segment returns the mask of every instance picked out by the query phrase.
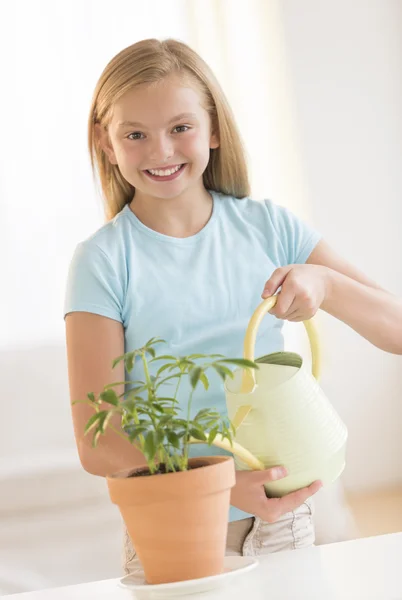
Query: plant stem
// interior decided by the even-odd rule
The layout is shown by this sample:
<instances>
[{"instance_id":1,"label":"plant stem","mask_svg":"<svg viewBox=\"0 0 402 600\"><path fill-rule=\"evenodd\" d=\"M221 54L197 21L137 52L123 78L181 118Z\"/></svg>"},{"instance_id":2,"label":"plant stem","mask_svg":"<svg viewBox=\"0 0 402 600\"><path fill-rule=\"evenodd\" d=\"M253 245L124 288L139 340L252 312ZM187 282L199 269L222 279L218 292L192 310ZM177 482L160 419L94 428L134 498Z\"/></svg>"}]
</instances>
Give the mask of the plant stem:
<instances>
[{"instance_id":1,"label":"plant stem","mask_svg":"<svg viewBox=\"0 0 402 600\"><path fill-rule=\"evenodd\" d=\"M194 387L191 391L188 402L187 416L186 429L186 433L184 439L184 445L183 452L185 468L187 469L188 465L188 450L189 446L188 442L189 436L189 424L191 412L191 408L194 391Z\"/></svg>"},{"instance_id":2,"label":"plant stem","mask_svg":"<svg viewBox=\"0 0 402 600\"><path fill-rule=\"evenodd\" d=\"M178 380L174 396L174 399L177 400L177 396L180 384L182 379L183 373L183 372L180 368L180 376L178 379ZM172 446L168 445L168 450L170 454L170 449L171 447ZM179 466L179 470L182 470L181 467L180 463Z\"/></svg>"},{"instance_id":3,"label":"plant stem","mask_svg":"<svg viewBox=\"0 0 402 600\"><path fill-rule=\"evenodd\" d=\"M109 424L109 428L123 439L128 442L130 442L129 441L126 435L114 427L113 425Z\"/></svg>"},{"instance_id":4,"label":"plant stem","mask_svg":"<svg viewBox=\"0 0 402 600\"><path fill-rule=\"evenodd\" d=\"M152 382L151 381L148 366L145 354L143 351L141 354L141 356L143 364L144 372L147 384L150 386Z\"/></svg>"},{"instance_id":5,"label":"plant stem","mask_svg":"<svg viewBox=\"0 0 402 600\"><path fill-rule=\"evenodd\" d=\"M166 457L162 460L164 461L166 466L168 466L169 471L176 472L176 469L174 464L168 451L164 449L163 453L165 456Z\"/></svg>"},{"instance_id":6,"label":"plant stem","mask_svg":"<svg viewBox=\"0 0 402 600\"><path fill-rule=\"evenodd\" d=\"M174 397L175 401L177 398L178 390L181 382L182 376L183 375L182 370L180 376L181 377L179 377L175 392Z\"/></svg>"}]
</instances>

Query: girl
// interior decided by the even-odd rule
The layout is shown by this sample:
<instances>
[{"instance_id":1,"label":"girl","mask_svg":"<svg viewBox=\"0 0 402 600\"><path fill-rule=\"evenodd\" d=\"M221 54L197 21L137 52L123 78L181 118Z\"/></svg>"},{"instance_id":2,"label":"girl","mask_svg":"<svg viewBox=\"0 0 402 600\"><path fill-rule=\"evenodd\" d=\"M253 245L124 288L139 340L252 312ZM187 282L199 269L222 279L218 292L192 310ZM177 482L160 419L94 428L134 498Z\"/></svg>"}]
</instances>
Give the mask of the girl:
<instances>
[{"instance_id":1,"label":"girl","mask_svg":"<svg viewBox=\"0 0 402 600\"><path fill-rule=\"evenodd\" d=\"M85 397L88 391L101 391L106 383L125 380L122 363L112 372L112 360L126 351L142 346L152 336L164 338L169 344L168 353L183 355L197 352L241 356L247 323L261 299L280 290L277 304L261 325L256 345L256 356L282 349L282 320L299 321L311 318L320 308L343 321L384 351L402 353L402 303L335 254L314 230L283 208L269 201L251 201L245 158L235 122L219 84L204 61L186 45L175 40L159 41L151 39L138 42L116 55L104 69L95 91L89 117L89 147L93 166L99 172L108 223L77 247L70 267L65 308L70 391L72 400ZM259 554L314 544L310 497L320 488L320 481L280 499L266 499L263 482L286 476L285 468L279 467L260 472L238 472L232 495L227 547L228 554ZM92 409L78 403L72 408L76 441L83 468L99 476L144 463L141 453L109 429L94 452L83 432ZM225 412L225 398L221 381L212 379L207 401L220 411ZM126 573L133 569L135 552L126 539ZM206 405L205 391L198 389L194 402L194 410ZM203 446L192 446L193 455L205 454ZM213 446L207 453L223 453Z\"/></svg>"}]
</instances>

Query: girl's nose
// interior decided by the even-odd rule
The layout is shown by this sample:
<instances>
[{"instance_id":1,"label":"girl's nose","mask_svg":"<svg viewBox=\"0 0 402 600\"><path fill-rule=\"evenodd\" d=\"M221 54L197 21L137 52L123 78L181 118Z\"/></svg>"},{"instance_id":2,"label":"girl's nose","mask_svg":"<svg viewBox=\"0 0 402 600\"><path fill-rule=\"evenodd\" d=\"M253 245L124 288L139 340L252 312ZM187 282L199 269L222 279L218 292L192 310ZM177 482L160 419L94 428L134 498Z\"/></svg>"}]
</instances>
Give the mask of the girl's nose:
<instances>
[{"instance_id":1,"label":"girl's nose","mask_svg":"<svg viewBox=\"0 0 402 600\"><path fill-rule=\"evenodd\" d=\"M160 136L152 142L150 150L150 158L156 163L162 163L173 156L174 153L173 144L171 140L165 136Z\"/></svg>"}]
</instances>

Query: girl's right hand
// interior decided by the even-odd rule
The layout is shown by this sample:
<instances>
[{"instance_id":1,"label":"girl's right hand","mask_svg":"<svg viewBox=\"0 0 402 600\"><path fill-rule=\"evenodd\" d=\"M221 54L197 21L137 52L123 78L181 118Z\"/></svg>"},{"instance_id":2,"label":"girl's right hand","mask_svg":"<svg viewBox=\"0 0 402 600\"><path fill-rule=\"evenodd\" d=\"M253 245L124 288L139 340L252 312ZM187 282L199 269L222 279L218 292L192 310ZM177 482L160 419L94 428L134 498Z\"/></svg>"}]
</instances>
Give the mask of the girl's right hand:
<instances>
[{"instance_id":1,"label":"girl's right hand","mask_svg":"<svg viewBox=\"0 0 402 600\"><path fill-rule=\"evenodd\" d=\"M250 514L261 518L264 522L271 523L275 522L284 514L292 511L303 504L309 497L313 495L323 486L320 481L313 482L310 486L298 490L280 498L267 498L265 490L264 483L277 480L286 477L287 473L286 469L282 467L274 467L266 470L257 471L236 471L236 483L231 492L231 504L236 507Z\"/></svg>"}]
</instances>

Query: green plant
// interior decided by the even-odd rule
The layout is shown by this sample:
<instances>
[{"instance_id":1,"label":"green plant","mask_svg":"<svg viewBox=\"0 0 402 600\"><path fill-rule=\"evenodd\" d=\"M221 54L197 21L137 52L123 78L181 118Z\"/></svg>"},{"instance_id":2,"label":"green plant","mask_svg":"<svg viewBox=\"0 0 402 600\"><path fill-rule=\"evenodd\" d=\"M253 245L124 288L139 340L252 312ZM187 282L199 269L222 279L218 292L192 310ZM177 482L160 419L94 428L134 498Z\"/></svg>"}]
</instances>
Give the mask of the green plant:
<instances>
[{"instance_id":1,"label":"green plant","mask_svg":"<svg viewBox=\"0 0 402 600\"><path fill-rule=\"evenodd\" d=\"M136 361L142 361L144 380L117 382L106 385L103 391L96 397L94 393L88 393L87 400L79 401L89 404L95 411L87 423L85 429L86 434L93 430L92 444L95 448L100 436L105 433L108 427L138 447L144 455L151 474L159 472L163 464L163 472L183 471L188 469L189 445L195 439L211 445L218 435L232 443L235 429L228 419L215 410L202 407L192 419L191 416L193 394L198 384L202 384L207 391L209 387L207 370L214 370L224 381L227 376L233 377L233 371L226 365L232 365L243 368L258 368L257 363L244 359L228 359L219 354L208 355L202 354L194 354L183 357L168 355L157 356L154 346L165 341L153 337L141 348L124 354L113 361L113 369L119 362L124 361L126 371L131 372ZM191 390L187 402L187 414L183 415L177 397L181 382L185 376L189 378ZM159 395L162 384L175 383L175 390L173 396ZM113 415L118 415L121 420L121 431L117 430L110 422ZM118 396L114 388L125 384L125 391ZM155 376L150 374L150 366L159 363ZM108 404L108 408L103 408L102 403Z\"/></svg>"}]
</instances>

